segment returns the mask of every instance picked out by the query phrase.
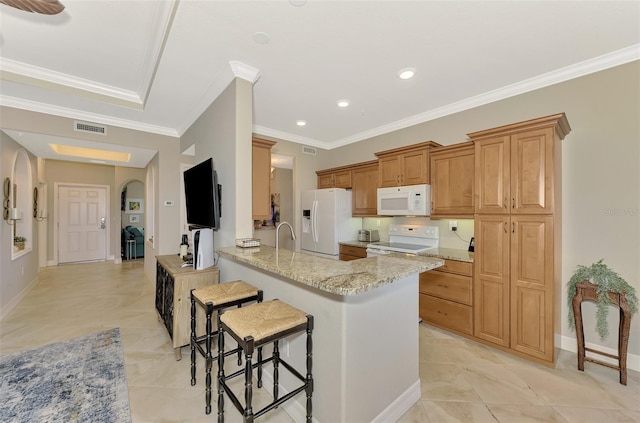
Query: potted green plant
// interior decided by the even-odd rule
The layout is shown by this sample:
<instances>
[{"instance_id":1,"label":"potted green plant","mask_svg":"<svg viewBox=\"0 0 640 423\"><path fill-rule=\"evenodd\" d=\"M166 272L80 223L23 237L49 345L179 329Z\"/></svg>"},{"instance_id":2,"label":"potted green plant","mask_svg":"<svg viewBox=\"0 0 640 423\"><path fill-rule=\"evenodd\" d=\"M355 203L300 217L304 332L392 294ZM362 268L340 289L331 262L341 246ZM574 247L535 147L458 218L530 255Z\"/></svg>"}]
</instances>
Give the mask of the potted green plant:
<instances>
[{"instance_id":1,"label":"potted green plant","mask_svg":"<svg viewBox=\"0 0 640 423\"><path fill-rule=\"evenodd\" d=\"M587 281L597 286L596 290L597 296L596 329L601 339L605 339L608 335L608 329L607 320L610 301L609 292L623 294L628 304L631 315L637 312L638 299L636 296L635 289L626 282L620 275L603 263L603 258L596 263L594 263L589 266L578 265L576 271L567 284L568 319L570 328L575 328L575 317L573 311L572 301L577 291L576 284Z\"/></svg>"},{"instance_id":2,"label":"potted green plant","mask_svg":"<svg viewBox=\"0 0 640 423\"><path fill-rule=\"evenodd\" d=\"M18 250L23 250L25 247L26 238L21 236L15 236L14 239L14 246L16 246Z\"/></svg>"}]
</instances>

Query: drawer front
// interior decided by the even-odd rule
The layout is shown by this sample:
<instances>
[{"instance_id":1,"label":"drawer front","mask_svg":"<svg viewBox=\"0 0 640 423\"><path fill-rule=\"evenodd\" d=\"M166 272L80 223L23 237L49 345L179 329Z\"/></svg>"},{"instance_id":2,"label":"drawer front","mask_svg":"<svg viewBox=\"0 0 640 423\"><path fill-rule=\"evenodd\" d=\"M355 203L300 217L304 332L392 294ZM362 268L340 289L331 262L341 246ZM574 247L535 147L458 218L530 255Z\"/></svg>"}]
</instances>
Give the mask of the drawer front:
<instances>
[{"instance_id":1,"label":"drawer front","mask_svg":"<svg viewBox=\"0 0 640 423\"><path fill-rule=\"evenodd\" d=\"M473 263L460 261L452 260L445 259L445 264L437 269L437 270L445 272L455 273L468 276L472 276Z\"/></svg>"},{"instance_id":2,"label":"drawer front","mask_svg":"<svg viewBox=\"0 0 640 423\"><path fill-rule=\"evenodd\" d=\"M427 294L469 305L472 305L472 278L468 276L464 276L436 271L428 271L420 274L420 293Z\"/></svg>"},{"instance_id":3,"label":"drawer front","mask_svg":"<svg viewBox=\"0 0 640 423\"><path fill-rule=\"evenodd\" d=\"M362 247L358 247L346 245L340 245L339 250L340 254L349 255L354 256L360 258L365 258L367 257L366 248Z\"/></svg>"},{"instance_id":4,"label":"drawer front","mask_svg":"<svg viewBox=\"0 0 640 423\"><path fill-rule=\"evenodd\" d=\"M420 317L426 322L430 322L440 326L450 328L466 334L472 335L473 331L472 308L468 306L430 296L425 294L420 294L419 305Z\"/></svg>"}]
</instances>

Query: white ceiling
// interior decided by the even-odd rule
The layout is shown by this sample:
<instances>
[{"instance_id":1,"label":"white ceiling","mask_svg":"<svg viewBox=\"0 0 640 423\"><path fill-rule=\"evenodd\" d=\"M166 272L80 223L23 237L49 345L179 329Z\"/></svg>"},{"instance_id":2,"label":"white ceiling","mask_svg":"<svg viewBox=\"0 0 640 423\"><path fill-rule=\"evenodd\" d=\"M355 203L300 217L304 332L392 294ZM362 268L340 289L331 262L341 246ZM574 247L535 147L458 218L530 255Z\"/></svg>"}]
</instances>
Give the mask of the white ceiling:
<instances>
[{"instance_id":1,"label":"white ceiling","mask_svg":"<svg viewBox=\"0 0 640 423\"><path fill-rule=\"evenodd\" d=\"M628 62L640 59L640 1L309 1L298 7L288 1L104 0L61 0L66 7L62 14L51 16L32 14L0 5L0 104L93 122L180 137L236 75L254 81L254 133L329 149ZM415 78L401 81L396 72L408 66L417 69ZM257 31L268 34L270 42L262 45L253 39ZM352 104L340 110L335 101L346 97ZM304 128L295 125L300 118L308 123Z\"/></svg>"}]
</instances>

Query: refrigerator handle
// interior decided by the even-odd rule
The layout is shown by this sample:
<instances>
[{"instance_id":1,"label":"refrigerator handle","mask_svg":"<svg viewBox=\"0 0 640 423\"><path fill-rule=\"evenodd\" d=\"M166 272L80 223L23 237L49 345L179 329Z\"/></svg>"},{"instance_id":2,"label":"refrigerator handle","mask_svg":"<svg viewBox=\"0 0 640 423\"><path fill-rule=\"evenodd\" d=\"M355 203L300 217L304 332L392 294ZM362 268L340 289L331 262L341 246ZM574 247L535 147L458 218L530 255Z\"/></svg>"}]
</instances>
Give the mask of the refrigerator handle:
<instances>
[{"instance_id":1,"label":"refrigerator handle","mask_svg":"<svg viewBox=\"0 0 640 423\"><path fill-rule=\"evenodd\" d=\"M312 207L312 216L311 223L312 237L313 241L317 243L318 242L317 229L317 209L318 201L314 199Z\"/></svg>"}]
</instances>

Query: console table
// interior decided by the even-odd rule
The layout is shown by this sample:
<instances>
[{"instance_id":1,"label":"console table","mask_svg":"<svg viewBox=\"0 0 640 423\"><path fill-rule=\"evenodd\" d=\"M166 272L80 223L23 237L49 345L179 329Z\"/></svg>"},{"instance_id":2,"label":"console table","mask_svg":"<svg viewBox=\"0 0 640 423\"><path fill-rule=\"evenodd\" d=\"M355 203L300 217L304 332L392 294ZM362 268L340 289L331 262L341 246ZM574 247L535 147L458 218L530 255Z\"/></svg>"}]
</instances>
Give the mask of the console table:
<instances>
[{"instance_id":1,"label":"console table","mask_svg":"<svg viewBox=\"0 0 640 423\"><path fill-rule=\"evenodd\" d=\"M618 355L610 354L589 348L585 347L582 315L581 312L581 303L586 300L593 301L597 301L597 286L587 281L576 284L576 293L572 301L575 320L578 349L578 370L584 371L584 362L586 361L612 368L619 371L619 380L622 385L627 385L627 366L626 364L631 315L625 296L618 293L610 292L608 294L612 305L620 307L620 315L618 339ZM618 366L613 365L596 359L584 356L587 351L618 360Z\"/></svg>"},{"instance_id":2,"label":"console table","mask_svg":"<svg viewBox=\"0 0 640 423\"><path fill-rule=\"evenodd\" d=\"M155 307L171 338L176 360L181 360L181 347L190 344L190 290L199 288L213 284L219 283L219 269L213 266L202 270L194 270L192 266L186 267L180 267L185 262L177 255L157 255ZM204 332L205 315L199 310L202 315L197 317L197 321L203 325L198 328L199 333Z\"/></svg>"}]
</instances>

